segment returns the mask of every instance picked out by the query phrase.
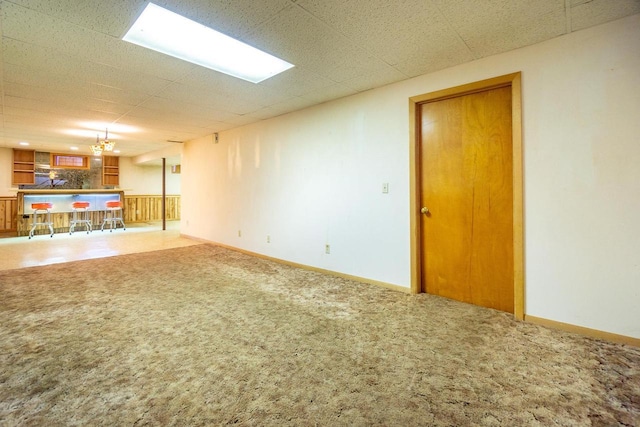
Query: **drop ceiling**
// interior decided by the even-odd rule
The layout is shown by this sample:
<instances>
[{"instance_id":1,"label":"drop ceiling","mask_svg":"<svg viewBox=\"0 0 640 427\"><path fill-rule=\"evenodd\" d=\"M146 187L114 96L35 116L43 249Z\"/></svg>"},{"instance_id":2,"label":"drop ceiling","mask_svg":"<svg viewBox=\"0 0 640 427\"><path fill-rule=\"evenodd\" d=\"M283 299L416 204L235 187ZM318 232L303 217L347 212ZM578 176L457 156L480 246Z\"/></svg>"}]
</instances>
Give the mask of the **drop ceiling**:
<instances>
[{"instance_id":1,"label":"drop ceiling","mask_svg":"<svg viewBox=\"0 0 640 427\"><path fill-rule=\"evenodd\" d=\"M122 41L121 39L148 2L140 0L0 0L2 44L0 147L18 147L19 141L27 141L35 150L67 152L72 145L87 154L98 133L104 137L104 125L124 156L134 156L163 149L178 143L229 129L459 64L532 44L640 12L640 0L282 0L157 0L153 2L295 64L294 68L256 85Z\"/></svg>"}]
</instances>

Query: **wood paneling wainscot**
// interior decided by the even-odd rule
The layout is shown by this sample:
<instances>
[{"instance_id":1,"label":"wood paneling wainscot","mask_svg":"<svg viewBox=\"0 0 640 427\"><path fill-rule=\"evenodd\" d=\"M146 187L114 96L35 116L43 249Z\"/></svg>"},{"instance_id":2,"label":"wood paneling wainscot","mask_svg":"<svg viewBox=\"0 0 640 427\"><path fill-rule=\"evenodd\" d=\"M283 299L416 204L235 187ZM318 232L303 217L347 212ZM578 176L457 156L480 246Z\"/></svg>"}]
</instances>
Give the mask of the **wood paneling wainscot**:
<instances>
[{"instance_id":1,"label":"wood paneling wainscot","mask_svg":"<svg viewBox=\"0 0 640 427\"><path fill-rule=\"evenodd\" d=\"M158 221L162 221L162 195L124 195L124 223L130 223ZM27 236L32 220L31 211L21 212L24 201L22 192L16 197L0 197L0 232L16 232L20 236ZM180 195L167 195L165 207L167 220L180 220ZM69 221L71 216L69 212L51 213L55 232L69 232ZM104 210L92 210L89 215L95 230L99 230L104 217ZM43 229L38 229L35 234L46 234L47 230ZM68 190L72 193L80 190ZM124 193L119 192L122 198Z\"/></svg>"},{"instance_id":2,"label":"wood paneling wainscot","mask_svg":"<svg viewBox=\"0 0 640 427\"><path fill-rule=\"evenodd\" d=\"M17 197L0 197L0 233L9 232L15 232L17 229Z\"/></svg>"},{"instance_id":3,"label":"wood paneling wainscot","mask_svg":"<svg viewBox=\"0 0 640 427\"><path fill-rule=\"evenodd\" d=\"M125 195L124 222L128 223L158 221L162 220L162 195ZM166 220L180 220L180 195L167 195L165 208L166 216Z\"/></svg>"}]
</instances>

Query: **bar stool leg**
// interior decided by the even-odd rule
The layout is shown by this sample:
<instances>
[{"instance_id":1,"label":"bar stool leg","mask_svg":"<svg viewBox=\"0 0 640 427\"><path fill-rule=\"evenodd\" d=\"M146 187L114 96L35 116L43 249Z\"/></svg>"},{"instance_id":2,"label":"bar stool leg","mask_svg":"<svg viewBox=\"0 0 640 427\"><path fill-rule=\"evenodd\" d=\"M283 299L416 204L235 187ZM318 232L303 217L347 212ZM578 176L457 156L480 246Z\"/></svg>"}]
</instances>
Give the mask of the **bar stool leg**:
<instances>
[{"instance_id":1,"label":"bar stool leg","mask_svg":"<svg viewBox=\"0 0 640 427\"><path fill-rule=\"evenodd\" d=\"M69 233L71 236L73 232L77 223L77 210L74 208L72 212L72 218L69 229Z\"/></svg>"},{"instance_id":2,"label":"bar stool leg","mask_svg":"<svg viewBox=\"0 0 640 427\"><path fill-rule=\"evenodd\" d=\"M47 209L47 221L50 232L50 237L52 238L54 234L54 231L53 224L51 221L50 217L50 213Z\"/></svg>"},{"instance_id":3,"label":"bar stool leg","mask_svg":"<svg viewBox=\"0 0 640 427\"><path fill-rule=\"evenodd\" d=\"M91 221L89 217L89 213L88 208L84 207L79 207L77 208L73 208L72 217L69 230L70 236L75 230L76 225L80 224L84 224L88 235L92 230L92 226Z\"/></svg>"},{"instance_id":4,"label":"bar stool leg","mask_svg":"<svg viewBox=\"0 0 640 427\"><path fill-rule=\"evenodd\" d=\"M107 208L101 227L101 231L104 231L104 228L107 223L109 224L109 229L111 233L113 230L113 225L115 221L115 214L114 209L110 208Z\"/></svg>"},{"instance_id":5,"label":"bar stool leg","mask_svg":"<svg viewBox=\"0 0 640 427\"><path fill-rule=\"evenodd\" d=\"M123 220L123 211L121 206L119 203L115 203L111 206L107 206L104 219L101 226L101 231L104 231L104 228L107 222L109 223L109 228L111 233L115 227L117 230L117 223L120 222L123 227L123 231L126 231L126 226Z\"/></svg>"},{"instance_id":6,"label":"bar stool leg","mask_svg":"<svg viewBox=\"0 0 640 427\"><path fill-rule=\"evenodd\" d=\"M33 217L33 221L29 233L29 240L34 236L34 232L38 225L44 225L48 226L50 233L50 237L53 237L54 233L53 223L51 222L50 213L49 209L34 209ZM38 215L45 215L45 222L40 222Z\"/></svg>"},{"instance_id":7,"label":"bar stool leg","mask_svg":"<svg viewBox=\"0 0 640 427\"><path fill-rule=\"evenodd\" d=\"M83 218L82 222L87 225L86 226L87 230L87 234L89 234L91 231L92 233L92 227L91 220L89 214L89 212L86 208L83 213Z\"/></svg>"},{"instance_id":8,"label":"bar stool leg","mask_svg":"<svg viewBox=\"0 0 640 427\"><path fill-rule=\"evenodd\" d=\"M102 233L104 231L104 227L107 222L111 223L110 218L110 210L106 210L105 212L103 221L101 225L101 229Z\"/></svg>"}]
</instances>

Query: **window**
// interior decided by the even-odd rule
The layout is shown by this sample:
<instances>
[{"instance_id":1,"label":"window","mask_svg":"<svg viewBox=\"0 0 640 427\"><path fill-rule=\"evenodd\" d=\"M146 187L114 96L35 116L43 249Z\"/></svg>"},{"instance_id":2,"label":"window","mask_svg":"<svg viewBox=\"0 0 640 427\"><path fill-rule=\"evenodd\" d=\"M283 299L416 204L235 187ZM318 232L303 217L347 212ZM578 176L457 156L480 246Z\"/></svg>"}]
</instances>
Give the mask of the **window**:
<instances>
[{"instance_id":1,"label":"window","mask_svg":"<svg viewBox=\"0 0 640 427\"><path fill-rule=\"evenodd\" d=\"M63 154L59 154L51 153L50 168L85 169L89 169L89 160L88 156L78 155Z\"/></svg>"}]
</instances>

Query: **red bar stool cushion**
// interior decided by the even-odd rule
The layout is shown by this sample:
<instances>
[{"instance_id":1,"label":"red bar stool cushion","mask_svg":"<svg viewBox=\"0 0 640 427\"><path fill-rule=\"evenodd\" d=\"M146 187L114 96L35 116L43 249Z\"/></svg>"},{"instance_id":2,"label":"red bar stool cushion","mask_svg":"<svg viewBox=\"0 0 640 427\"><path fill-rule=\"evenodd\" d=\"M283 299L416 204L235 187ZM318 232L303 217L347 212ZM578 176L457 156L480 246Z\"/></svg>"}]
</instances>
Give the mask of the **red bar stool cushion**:
<instances>
[{"instance_id":1,"label":"red bar stool cushion","mask_svg":"<svg viewBox=\"0 0 640 427\"><path fill-rule=\"evenodd\" d=\"M104 227L108 222L110 225L110 232L112 232L115 223L117 229L117 223L119 222L122 224L123 230L127 230L122 217L123 213L122 201L116 201L111 200L105 203L106 208L101 230L104 231Z\"/></svg>"},{"instance_id":2,"label":"red bar stool cushion","mask_svg":"<svg viewBox=\"0 0 640 427\"><path fill-rule=\"evenodd\" d=\"M90 206L90 202L83 201L73 202L72 206L74 209L83 208L87 208Z\"/></svg>"},{"instance_id":3,"label":"red bar stool cushion","mask_svg":"<svg viewBox=\"0 0 640 427\"><path fill-rule=\"evenodd\" d=\"M31 205L32 209L37 210L42 210L51 209L53 205L49 202L43 202L41 203L32 203Z\"/></svg>"}]
</instances>

